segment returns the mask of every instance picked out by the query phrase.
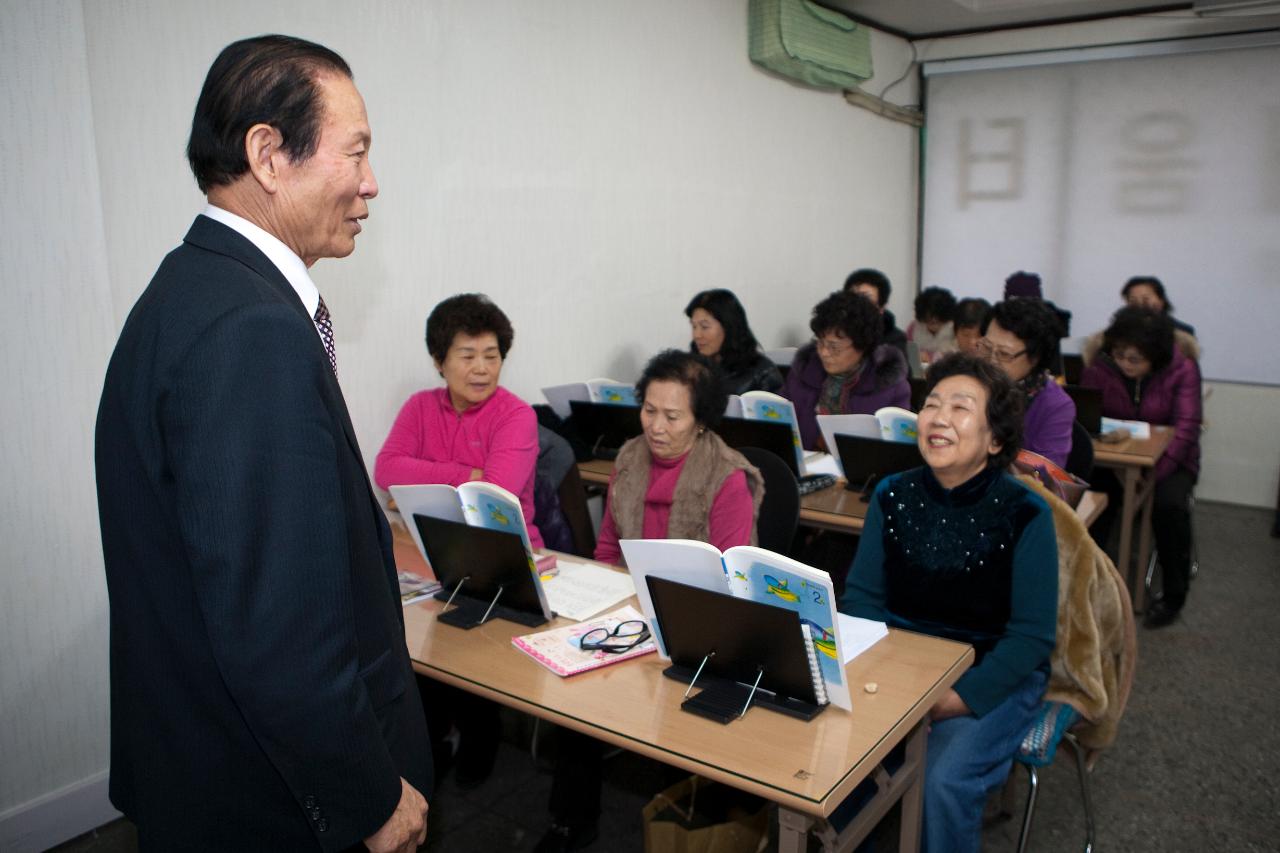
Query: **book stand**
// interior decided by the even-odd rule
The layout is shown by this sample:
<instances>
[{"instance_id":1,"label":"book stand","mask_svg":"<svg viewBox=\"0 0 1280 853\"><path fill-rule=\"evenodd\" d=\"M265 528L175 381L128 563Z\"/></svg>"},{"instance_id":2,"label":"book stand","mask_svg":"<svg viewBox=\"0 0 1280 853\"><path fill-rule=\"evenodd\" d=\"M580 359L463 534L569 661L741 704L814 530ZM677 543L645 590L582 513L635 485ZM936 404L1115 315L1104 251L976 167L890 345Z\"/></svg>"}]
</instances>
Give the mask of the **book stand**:
<instances>
[{"instance_id":1,"label":"book stand","mask_svg":"<svg viewBox=\"0 0 1280 853\"><path fill-rule=\"evenodd\" d=\"M455 521L414 514L413 519L419 531L430 566L443 587L435 596L439 600L447 600L446 609L436 618L443 623L465 629L477 627L491 618L502 618L525 626L536 627L546 623L553 615L548 608L521 538L518 534L492 530Z\"/></svg>"},{"instance_id":2,"label":"book stand","mask_svg":"<svg viewBox=\"0 0 1280 853\"><path fill-rule=\"evenodd\" d=\"M664 644L672 662L663 675L690 685L680 709L725 724L742 717L753 704L807 721L825 709L825 692L809 640L796 612L651 576L646 578L659 628L659 642ZM689 696L695 685L702 688L695 696Z\"/></svg>"}]
</instances>

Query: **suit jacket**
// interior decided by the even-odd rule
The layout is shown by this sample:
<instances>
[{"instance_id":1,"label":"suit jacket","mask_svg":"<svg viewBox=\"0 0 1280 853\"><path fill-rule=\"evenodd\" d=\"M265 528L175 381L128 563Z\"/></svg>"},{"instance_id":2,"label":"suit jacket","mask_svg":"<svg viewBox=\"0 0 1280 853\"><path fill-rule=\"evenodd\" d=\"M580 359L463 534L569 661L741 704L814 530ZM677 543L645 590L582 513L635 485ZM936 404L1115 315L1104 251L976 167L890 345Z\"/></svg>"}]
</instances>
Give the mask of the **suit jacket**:
<instances>
[{"instance_id":1,"label":"suit jacket","mask_svg":"<svg viewBox=\"0 0 1280 853\"><path fill-rule=\"evenodd\" d=\"M250 241L218 222L198 216L181 246L168 255L127 319L107 371L96 431L97 488L110 606L111 713L111 801L138 825L143 850L343 850L378 830L399 801L401 775L429 797L431 762L423 712L407 656L389 528L373 496L343 398L311 318L284 276Z\"/></svg>"}]
</instances>

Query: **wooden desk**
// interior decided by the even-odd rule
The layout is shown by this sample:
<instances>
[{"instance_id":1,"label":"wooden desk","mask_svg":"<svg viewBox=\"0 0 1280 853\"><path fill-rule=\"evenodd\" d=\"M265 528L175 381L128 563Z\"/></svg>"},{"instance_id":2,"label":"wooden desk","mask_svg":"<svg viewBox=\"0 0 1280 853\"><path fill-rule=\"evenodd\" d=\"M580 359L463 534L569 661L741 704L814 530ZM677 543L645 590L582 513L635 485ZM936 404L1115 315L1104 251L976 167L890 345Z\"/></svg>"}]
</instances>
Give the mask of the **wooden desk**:
<instances>
[{"instance_id":1,"label":"wooden desk","mask_svg":"<svg viewBox=\"0 0 1280 853\"><path fill-rule=\"evenodd\" d=\"M844 480L838 480L836 485L801 497L799 520L801 525L847 533L859 533L863 527L868 504L861 501L858 493L844 489ZM584 482L607 486L613 469L613 461L596 459L578 464L579 474Z\"/></svg>"},{"instance_id":2,"label":"wooden desk","mask_svg":"<svg viewBox=\"0 0 1280 853\"><path fill-rule=\"evenodd\" d=\"M1144 574L1151 555L1151 517L1154 500L1154 467L1172 439L1172 427L1154 425L1149 439L1129 439L1116 443L1094 442L1094 465L1116 470L1123 488L1120 512L1121 518L1120 539L1117 558L1117 569L1129 585L1133 606L1136 611L1143 611L1145 592ZM1131 559L1133 530L1136 516L1138 526L1138 557L1135 565Z\"/></svg>"},{"instance_id":3,"label":"wooden desk","mask_svg":"<svg viewBox=\"0 0 1280 853\"><path fill-rule=\"evenodd\" d=\"M810 830L848 850L873 827L894 802L903 800L901 851L918 849L928 710L973 662L973 650L966 645L896 630L849 664L845 671L853 693L853 714L831 707L808 723L759 709L726 726L679 710L684 686L661 675L664 664L655 654L563 680L515 649L509 640L531 629L500 620L466 631L439 624L435 617L442 603L432 600L405 608L407 644L417 672L590 736L766 798L780 806L780 852L803 852ZM866 778L875 778L880 792L838 836L824 819ZM422 572L425 565L405 530L396 525L396 557L399 568ZM907 760L899 771L889 775L879 764L897 744L906 741ZM866 694L862 686L873 681L880 685L876 694ZM560 618L549 628L569 623Z\"/></svg>"}]
</instances>

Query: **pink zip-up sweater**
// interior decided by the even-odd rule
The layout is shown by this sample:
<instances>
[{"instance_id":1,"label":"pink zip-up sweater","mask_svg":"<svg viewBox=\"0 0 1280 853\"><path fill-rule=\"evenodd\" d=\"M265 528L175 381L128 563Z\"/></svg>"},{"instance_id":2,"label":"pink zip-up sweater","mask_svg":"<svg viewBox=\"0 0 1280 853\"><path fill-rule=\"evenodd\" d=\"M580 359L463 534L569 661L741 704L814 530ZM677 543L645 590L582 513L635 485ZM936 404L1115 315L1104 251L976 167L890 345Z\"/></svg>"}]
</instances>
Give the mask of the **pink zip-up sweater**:
<instances>
[{"instance_id":1,"label":"pink zip-up sweater","mask_svg":"<svg viewBox=\"0 0 1280 853\"><path fill-rule=\"evenodd\" d=\"M713 500L709 520L709 543L722 551L735 546L749 545L754 517L753 501L744 471L738 470L726 478ZM646 495L642 530L645 539L666 539L675 490L688 453L675 459L662 459L653 455ZM612 497L612 481L606 498L603 519L594 556L597 561L618 564L621 558L621 551L609 501Z\"/></svg>"},{"instance_id":2,"label":"pink zip-up sweater","mask_svg":"<svg viewBox=\"0 0 1280 853\"><path fill-rule=\"evenodd\" d=\"M500 386L490 398L459 415L452 406L446 387L417 392L403 405L375 461L374 480L383 490L395 485L443 483L458 486L470 481L472 469L482 469L484 481L501 486L519 497L532 547L543 548L543 541L534 521L534 477L539 447L536 416L529 404Z\"/></svg>"}]
</instances>

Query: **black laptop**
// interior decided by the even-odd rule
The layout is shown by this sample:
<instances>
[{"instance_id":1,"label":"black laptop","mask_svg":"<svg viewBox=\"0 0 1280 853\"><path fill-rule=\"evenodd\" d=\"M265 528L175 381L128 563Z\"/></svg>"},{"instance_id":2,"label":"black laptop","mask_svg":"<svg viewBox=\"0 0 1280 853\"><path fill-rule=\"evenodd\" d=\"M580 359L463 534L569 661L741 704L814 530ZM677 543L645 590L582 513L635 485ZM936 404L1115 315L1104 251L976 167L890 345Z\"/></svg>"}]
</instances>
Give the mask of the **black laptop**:
<instances>
[{"instance_id":1,"label":"black laptop","mask_svg":"<svg viewBox=\"0 0 1280 853\"><path fill-rule=\"evenodd\" d=\"M924 461L916 443L902 443L836 433L835 439L844 474L847 481L846 489L863 492L864 496L869 496L876 483L883 477L924 465Z\"/></svg>"},{"instance_id":2,"label":"black laptop","mask_svg":"<svg viewBox=\"0 0 1280 853\"><path fill-rule=\"evenodd\" d=\"M573 400L569 402L573 423L581 440L591 451L595 458L614 459L618 451L626 441L642 434L638 406L589 402Z\"/></svg>"},{"instance_id":3,"label":"black laptop","mask_svg":"<svg viewBox=\"0 0 1280 853\"><path fill-rule=\"evenodd\" d=\"M1062 387L1075 403L1076 411L1076 419L1092 437L1101 433L1102 408L1102 392L1098 389L1085 387L1079 385L1067 384Z\"/></svg>"},{"instance_id":4,"label":"black laptop","mask_svg":"<svg viewBox=\"0 0 1280 853\"><path fill-rule=\"evenodd\" d=\"M1068 385L1077 385L1080 381L1084 366L1081 354L1072 354L1064 353L1061 355L1062 367L1061 375L1063 375Z\"/></svg>"},{"instance_id":5,"label":"black laptop","mask_svg":"<svg viewBox=\"0 0 1280 853\"><path fill-rule=\"evenodd\" d=\"M727 445L735 449L746 447L757 447L775 454L784 461L798 480L801 475L797 468L797 462L791 425L772 421L754 420L732 417L724 417L715 431Z\"/></svg>"}]
</instances>

